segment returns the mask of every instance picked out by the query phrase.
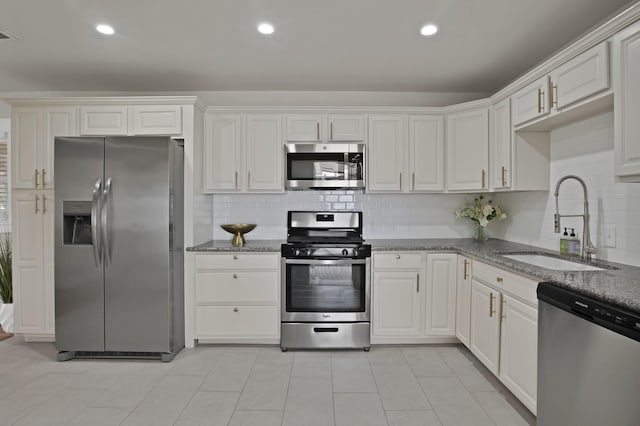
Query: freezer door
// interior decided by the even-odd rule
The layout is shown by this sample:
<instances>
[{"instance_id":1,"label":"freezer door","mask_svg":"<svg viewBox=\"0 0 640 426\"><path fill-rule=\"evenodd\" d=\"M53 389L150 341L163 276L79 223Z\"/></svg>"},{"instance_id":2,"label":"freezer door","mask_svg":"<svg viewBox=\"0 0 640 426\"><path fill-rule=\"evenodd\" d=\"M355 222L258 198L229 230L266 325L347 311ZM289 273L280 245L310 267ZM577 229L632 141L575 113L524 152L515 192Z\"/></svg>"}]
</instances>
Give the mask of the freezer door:
<instances>
[{"instance_id":1,"label":"freezer door","mask_svg":"<svg viewBox=\"0 0 640 426\"><path fill-rule=\"evenodd\" d=\"M101 259L98 223L99 201L102 189L104 156L104 138L66 138L56 137L54 143L55 191L54 235L55 263L55 344L58 351L104 351L104 300L103 267Z\"/></svg>"},{"instance_id":2,"label":"freezer door","mask_svg":"<svg viewBox=\"0 0 640 426\"><path fill-rule=\"evenodd\" d=\"M105 179L103 203L103 235L105 251L105 351L170 352L172 339L171 288L169 253L169 179L170 175L169 148L172 141L166 137L106 138L105 149Z\"/></svg>"}]
</instances>

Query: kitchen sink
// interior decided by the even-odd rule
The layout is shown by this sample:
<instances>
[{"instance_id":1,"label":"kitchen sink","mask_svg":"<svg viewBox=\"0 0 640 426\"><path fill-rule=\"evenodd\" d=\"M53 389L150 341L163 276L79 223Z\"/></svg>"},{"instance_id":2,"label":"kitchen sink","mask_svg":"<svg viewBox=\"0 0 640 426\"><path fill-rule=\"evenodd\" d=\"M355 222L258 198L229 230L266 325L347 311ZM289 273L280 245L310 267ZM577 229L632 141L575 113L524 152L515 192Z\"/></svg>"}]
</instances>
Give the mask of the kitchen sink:
<instances>
[{"instance_id":1,"label":"kitchen sink","mask_svg":"<svg viewBox=\"0 0 640 426\"><path fill-rule=\"evenodd\" d=\"M583 263L543 254L505 254L501 256L506 258L552 270L565 271L601 271L606 270L603 268Z\"/></svg>"}]
</instances>

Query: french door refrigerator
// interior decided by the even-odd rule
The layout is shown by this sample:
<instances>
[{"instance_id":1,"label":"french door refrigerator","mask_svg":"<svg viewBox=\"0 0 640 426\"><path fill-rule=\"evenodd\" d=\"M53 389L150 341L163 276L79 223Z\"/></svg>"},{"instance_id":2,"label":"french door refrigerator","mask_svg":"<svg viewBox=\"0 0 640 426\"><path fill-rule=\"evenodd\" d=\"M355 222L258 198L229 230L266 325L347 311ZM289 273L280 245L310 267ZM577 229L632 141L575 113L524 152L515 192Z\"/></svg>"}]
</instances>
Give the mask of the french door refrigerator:
<instances>
[{"instance_id":1,"label":"french door refrigerator","mask_svg":"<svg viewBox=\"0 0 640 426\"><path fill-rule=\"evenodd\" d=\"M184 346L183 231L183 142L164 137L56 137L54 142L55 194L55 320L57 359L62 361L77 357L123 357L156 358L169 362Z\"/></svg>"}]
</instances>

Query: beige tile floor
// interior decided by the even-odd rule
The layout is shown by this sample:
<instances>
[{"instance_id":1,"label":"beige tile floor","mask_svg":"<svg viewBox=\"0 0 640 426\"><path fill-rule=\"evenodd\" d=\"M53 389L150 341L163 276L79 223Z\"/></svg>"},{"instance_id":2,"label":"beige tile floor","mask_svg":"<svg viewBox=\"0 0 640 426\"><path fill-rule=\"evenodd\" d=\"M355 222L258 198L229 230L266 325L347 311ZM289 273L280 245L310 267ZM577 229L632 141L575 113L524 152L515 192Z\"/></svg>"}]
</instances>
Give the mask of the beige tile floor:
<instances>
[{"instance_id":1,"label":"beige tile floor","mask_svg":"<svg viewBox=\"0 0 640 426\"><path fill-rule=\"evenodd\" d=\"M183 350L173 362L112 360L77 360L61 363L55 361L55 349L50 343L24 343L18 336L0 343L0 425L259 425L349 425L534 425L536 420L463 346L374 346L369 353L358 351L290 351L284 354L276 346L205 346Z\"/></svg>"}]
</instances>

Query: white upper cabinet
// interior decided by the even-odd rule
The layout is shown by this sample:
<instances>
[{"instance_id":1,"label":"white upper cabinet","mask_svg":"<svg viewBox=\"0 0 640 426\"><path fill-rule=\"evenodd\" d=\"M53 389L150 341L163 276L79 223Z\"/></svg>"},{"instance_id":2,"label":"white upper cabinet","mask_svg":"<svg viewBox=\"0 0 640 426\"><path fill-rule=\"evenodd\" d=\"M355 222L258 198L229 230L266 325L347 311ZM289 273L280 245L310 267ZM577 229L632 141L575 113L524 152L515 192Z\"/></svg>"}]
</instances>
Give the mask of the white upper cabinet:
<instances>
[{"instance_id":1,"label":"white upper cabinet","mask_svg":"<svg viewBox=\"0 0 640 426\"><path fill-rule=\"evenodd\" d=\"M292 142L359 142L365 140L365 116L358 114L296 114L286 116L286 140Z\"/></svg>"},{"instance_id":2,"label":"white upper cabinet","mask_svg":"<svg viewBox=\"0 0 640 426\"><path fill-rule=\"evenodd\" d=\"M182 131L182 110L180 105L135 105L131 106L121 105L114 105L102 106L86 106L80 107L80 134L89 136L132 135L180 135Z\"/></svg>"},{"instance_id":3,"label":"white upper cabinet","mask_svg":"<svg viewBox=\"0 0 640 426\"><path fill-rule=\"evenodd\" d=\"M239 191L242 185L241 166L242 144L243 139L242 128L242 116L238 114L206 114L205 119L204 148L204 192L232 192Z\"/></svg>"},{"instance_id":4,"label":"white upper cabinet","mask_svg":"<svg viewBox=\"0 0 640 426\"><path fill-rule=\"evenodd\" d=\"M609 88L609 54L607 42L603 42L555 69L550 75L550 105L552 110L560 110L588 97Z\"/></svg>"},{"instance_id":5,"label":"white upper cabinet","mask_svg":"<svg viewBox=\"0 0 640 426\"><path fill-rule=\"evenodd\" d=\"M616 34L613 40L613 76L614 94L614 119L615 173L617 177L626 182L640 182L640 119L640 77L640 26L640 22Z\"/></svg>"},{"instance_id":6,"label":"white upper cabinet","mask_svg":"<svg viewBox=\"0 0 640 426\"><path fill-rule=\"evenodd\" d=\"M410 115L409 124L408 175L411 181L405 181L404 189L412 192L427 191L444 191L445 162L444 157L444 118L440 116L430 116Z\"/></svg>"},{"instance_id":7,"label":"white upper cabinet","mask_svg":"<svg viewBox=\"0 0 640 426\"><path fill-rule=\"evenodd\" d=\"M447 115L447 134L446 138L447 150L447 189L452 190L466 190L475 191L488 189L489 137L488 108L480 109L451 114Z\"/></svg>"},{"instance_id":8,"label":"white upper cabinet","mask_svg":"<svg viewBox=\"0 0 640 426\"><path fill-rule=\"evenodd\" d=\"M288 115L286 119L287 125L286 137L288 141L295 142L319 142L323 140L322 130L324 121L322 115L304 114L299 115Z\"/></svg>"},{"instance_id":9,"label":"white upper cabinet","mask_svg":"<svg viewBox=\"0 0 640 426\"><path fill-rule=\"evenodd\" d=\"M204 192L280 192L284 191L283 176L283 116L276 114L205 114L204 161Z\"/></svg>"},{"instance_id":10,"label":"white upper cabinet","mask_svg":"<svg viewBox=\"0 0 640 426\"><path fill-rule=\"evenodd\" d=\"M406 116L400 115L369 115L368 149L367 153L368 161L368 179L367 190L371 192L382 191L380 192L401 191L403 182L403 170L405 147L405 139L407 123Z\"/></svg>"},{"instance_id":11,"label":"white upper cabinet","mask_svg":"<svg viewBox=\"0 0 640 426\"><path fill-rule=\"evenodd\" d=\"M512 166L512 131L511 120L510 99L508 98L490 108L490 168L489 172L490 182L490 188L494 190L499 189L507 189L511 187Z\"/></svg>"},{"instance_id":12,"label":"white upper cabinet","mask_svg":"<svg viewBox=\"0 0 640 426\"><path fill-rule=\"evenodd\" d=\"M16 189L40 189L53 188L54 182L54 137L59 136L76 136L78 132L76 116L78 110L74 107L56 106L42 107L38 106L14 107L12 113L12 187Z\"/></svg>"},{"instance_id":13,"label":"white upper cabinet","mask_svg":"<svg viewBox=\"0 0 640 426\"><path fill-rule=\"evenodd\" d=\"M549 84L549 76L544 76L516 92L512 97L512 115L513 125L515 126L546 115L549 113L549 98L548 94Z\"/></svg>"},{"instance_id":14,"label":"white upper cabinet","mask_svg":"<svg viewBox=\"0 0 640 426\"><path fill-rule=\"evenodd\" d=\"M363 115L347 114L330 114L327 118L329 129L328 141L343 141L348 142L352 141L356 142L365 140L365 118Z\"/></svg>"},{"instance_id":15,"label":"white upper cabinet","mask_svg":"<svg viewBox=\"0 0 640 426\"><path fill-rule=\"evenodd\" d=\"M282 117L278 115L266 115L247 115L246 120L246 151L247 191L283 191L283 156Z\"/></svg>"},{"instance_id":16,"label":"white upper cabinet","mask_svg":"<svg viewBox=\"0 0 640 426\"><path fill-rule=\"evenodd\" d=\"M517 126L527 123L548 115L553 116L576 104L609 88L609 54L607 42L603 42L559 66L548 74L521 89L512 95L512 117L513 125Z\"/></svg>"}]
</instances>

